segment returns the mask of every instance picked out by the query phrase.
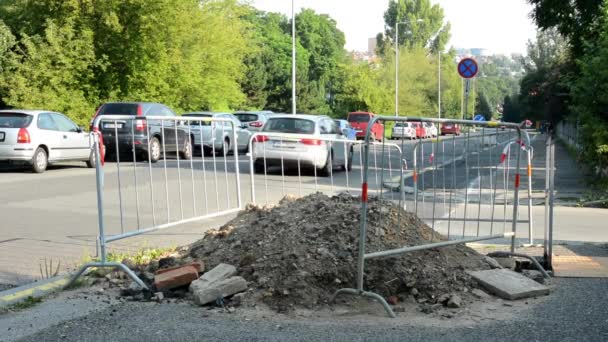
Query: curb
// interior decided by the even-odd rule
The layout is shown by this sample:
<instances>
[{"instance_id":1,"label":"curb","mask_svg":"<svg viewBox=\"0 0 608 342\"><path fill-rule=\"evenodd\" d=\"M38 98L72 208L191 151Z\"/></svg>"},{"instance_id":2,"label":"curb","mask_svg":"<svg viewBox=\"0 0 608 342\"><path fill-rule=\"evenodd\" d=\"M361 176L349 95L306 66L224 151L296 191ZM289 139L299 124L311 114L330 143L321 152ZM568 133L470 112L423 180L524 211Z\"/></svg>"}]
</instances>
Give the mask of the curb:
<instances>
[{"instance_id":1,"label":"curb","mask_svg":"<svg viewBox=\"0 0 608 342\"><path fill-rule=\"evenodd\" d=\"M53 293L61 290L69 281L71 274L67 274L28 284L0 292L0 308L5 308L17 304L26 300L31 297L34 298L41 298Z\"/></svg>"}]
</instances>

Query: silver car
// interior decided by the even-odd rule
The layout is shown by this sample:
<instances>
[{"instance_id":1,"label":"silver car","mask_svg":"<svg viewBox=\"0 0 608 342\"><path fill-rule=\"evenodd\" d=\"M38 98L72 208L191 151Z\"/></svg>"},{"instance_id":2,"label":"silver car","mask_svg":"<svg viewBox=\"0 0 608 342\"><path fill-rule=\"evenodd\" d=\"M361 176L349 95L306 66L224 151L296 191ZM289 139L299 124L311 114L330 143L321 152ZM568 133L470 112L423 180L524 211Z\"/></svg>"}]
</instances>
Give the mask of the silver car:
<instances>
[{"instance_id":1,"label":"silver car","mask_svg":"<svg viewBox=\"0 0 608 342\"><path fill-rule=\"evenodd\" d=\"M183 117L198 118L231 120L236 130L236 137L233 137L232 126L229 122L221 121L189 121L185 123L190 125L190 133L193 144L196 148L201 148L202 153L208 154L214 152L222 156L225 150L227 154L233 151L235 140L236 138L237 147L239 152L246 152L248 149L250 138L252 134L250 131L241 128L241 123L234 115L227 113L198 112L187 113L182 115Z\"/></svg>"},{"instance_id":2,"label":"silver car","mask_svg":"<svg viewBox=\"0 0 608 342\"><path fill-rule=\"evenodd\" d=\"M326 116L304 115L275 115L268 119L261 132L254 137L252 150L255 170L258 174L264 172L267 166L281 166L286 168L307 167L316 168L322 176L329 176L335 167L341 167L346 170L350 170L352 165L353 151L353 144L347 140L333 119Z\"/></svg>"},{"instance_id":3,"label":"silver car","mask_svg":"<svg viewBox=\"0 0 608 342\"><path fill-rule=\"evenodd\" d=\"M241 127L250 131L255 132L261 131L269 116L273 113L269 111L243 111L234 113L234 116L240 121L242 125Z\"/></svg>"},{"instance_id":4,"label":"silver car","mask_svg":"<svg viewBox=\"0 0 608 342\"><path fill-rule=\"evenodd\" d=\"M63 114L54 112L37 110L0 110L0 162L17 163L31 166L32 170L37 173L43 173L49 164L64 161L85 161L89 167L95 167L95 156L92 152L92 142L90 136Z\"/></svg>"}]
</instances>

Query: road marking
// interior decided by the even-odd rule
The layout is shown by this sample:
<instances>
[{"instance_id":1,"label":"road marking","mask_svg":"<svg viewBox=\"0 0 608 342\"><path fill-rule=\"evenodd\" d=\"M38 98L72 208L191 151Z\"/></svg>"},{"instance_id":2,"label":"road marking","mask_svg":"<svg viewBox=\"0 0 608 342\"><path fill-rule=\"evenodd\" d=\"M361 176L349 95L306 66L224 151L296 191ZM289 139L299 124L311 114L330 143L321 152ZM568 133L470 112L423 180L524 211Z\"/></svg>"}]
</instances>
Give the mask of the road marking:
<instances>
[{"instance_id":1,"label":"road marking","mask_svg":"<svg viewBox=\"0 0 608 342\"><path fill-rule=\"evenodd\" d=\"M14 289L10 289L1 293L0 294L0 307L2 307L15 304L24 300L30 297L41 297L52 292L59 290L68 284L69 279L69 275L62 276L58 279L32 286L32 284L25 285L22 287Z\"/></svg>"}]
</instances>

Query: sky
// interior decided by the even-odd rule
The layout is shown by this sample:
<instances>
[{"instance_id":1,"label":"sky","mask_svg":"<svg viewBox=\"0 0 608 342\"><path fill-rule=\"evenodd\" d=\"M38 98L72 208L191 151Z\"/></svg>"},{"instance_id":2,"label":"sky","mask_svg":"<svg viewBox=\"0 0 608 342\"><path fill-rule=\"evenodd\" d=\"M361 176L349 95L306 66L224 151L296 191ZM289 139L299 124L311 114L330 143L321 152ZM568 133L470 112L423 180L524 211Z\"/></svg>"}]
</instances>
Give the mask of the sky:
<instances>
[{"instance_id":1,"label":"sky","mask_svg":"<svg viewBox=\"0 0 608 342\"><path fill-rule=\"evenodd\" d=\"M445 19L451 23L451 40L449 45L458 48L485 48L494 53L525 53L527 40L535 38L535 25L529 17L531 6L527 4L525 0L431 0L432 3L437 3L444 8ZM368 38L375 37L377 33L384 31L384 24L383 15L388 5L388 0L295 0L296 12L303 8L313 8L316 12L328 14L336 20L339 29L346 34L346 50L367 51ZM291 0L251 0L252 5L261 10L279 12L291 16Z\"/></svg>"}]
</instances>

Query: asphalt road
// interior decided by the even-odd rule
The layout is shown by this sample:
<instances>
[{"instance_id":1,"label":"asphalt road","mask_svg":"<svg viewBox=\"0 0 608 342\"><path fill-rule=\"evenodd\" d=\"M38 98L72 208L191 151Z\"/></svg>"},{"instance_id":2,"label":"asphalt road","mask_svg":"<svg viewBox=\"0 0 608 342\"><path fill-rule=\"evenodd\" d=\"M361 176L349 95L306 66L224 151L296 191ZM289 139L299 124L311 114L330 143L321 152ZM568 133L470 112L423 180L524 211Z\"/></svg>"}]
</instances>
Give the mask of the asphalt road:
<instances>
[{"instance_id":1,"label":"asphalt road","mask_svg":"<svg viewBox=\"0 0 608 342\"><path fill-rule=\"evenodd\" d=\"M238 208L239 188L242 206L254 201L259 204L274 204L286 194L305 195L319 190L329 194L344 191L360 194L362 175L361 150L356 147L352 171L348 173L336 169L330 177L316 177L314 171L269 169L268 173L251 176L249 158L243 155L238 158L240 186L237 187L236 166L233 155L226 159L197 156L193 161L177 161L171 158L150 166L145 163L107 163L104 168L103 215L107 235L123 234L165 224L170 225L167 229L109 243L110 250L134 250L144 247L173 247L197 241L207 229L219 226L231 218L233 214L211 218L214 214L230 212ZM498 230L509 230L505 218L511 221L516 152L511 153L504 164L498 165L505 143L512 140L513 136L503 136L495 143L481 144L487 137L479 133L457 138L450 137L422 142L394 141L370 147L369 191L373 195L383 196L399 202L399 193L385 188L383 184L397 184L401 166L405 166L405 204L440 232L456 236L464 231L467 236ZM0 247L0 283L19 284L39 278L51 261L62 270L71 269L96 253L96 241L98 234L98 212L94 170L85 168L83 163L52 167L41 176L15 169L0 170ZM556 231L556 239L573 241L608 241L608 232L599 232L594 227L601 219L601 213L592 210L583 215L579 212L563 212L563 217L555 222L565 227ZM542 191L544 185L542 163L534 165L534 191ZM418 170L418 206L414 205L414 148ZM542 207L534 207L533 216L537 227L543 227L544 213ZM527 212L521 212L519 229L523 238L527 238ZM172 225L196 217L209 217L204 220ZM581 231L572 229L568 224L573 223L587 227ZM534 235L538 238L543 236L542 230L537 228ZM524 176L521 187L528 186ZM401 154L391 143L400 146ZM480 219L485 220L482 224L476 224Z\"/></svg>"},{"instance_id":2,"label":"asphalt road","mask_svg":"<svg viewBox=\"0 0 608 342\"><path fill-rule=\"evenodd\" d=\"M432 319L427 324L398 318L394 321L382 316L381 312L373 316L360 315L327 319L303 318L298 319L283 316L267 317L235 315L211 312L206 308L180 304L125 303L94 311L88 306L83 310L78 309L78 300L51 303L32 309L24 315L16 314L0 319L0 327L5 329L16 328L3 334L8 342L22 336L19 341L233 341L485 341L581 341L598 342L608 340L608 295L606 279L589 279L557 278L552 280L555 291L538 304L522 310L509 319L495 319L501 314L493 314L464 323L458 316L450 320ZM42 317L50 315L52 323L48 324L46 319L32 325L32 316ZM56 320L54 313L61 313L68 317L76 317ZM503 306L503 311L513 311L510 307ZM523 305L522 301L508 305ZM70 304L76 306L70 310Z\"/></svg>"}]
</instances>

